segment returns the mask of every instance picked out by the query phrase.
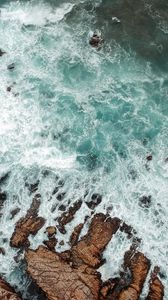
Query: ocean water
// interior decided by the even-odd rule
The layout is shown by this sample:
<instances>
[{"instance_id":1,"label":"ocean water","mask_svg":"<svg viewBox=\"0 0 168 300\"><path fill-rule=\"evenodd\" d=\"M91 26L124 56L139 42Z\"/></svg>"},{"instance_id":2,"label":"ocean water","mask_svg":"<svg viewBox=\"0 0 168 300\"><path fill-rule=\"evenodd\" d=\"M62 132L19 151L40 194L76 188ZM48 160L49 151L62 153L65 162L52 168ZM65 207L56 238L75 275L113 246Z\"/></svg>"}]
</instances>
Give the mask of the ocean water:
<instances>
[{"instance_id":1,"label":"ocean water","mask_svg":"<svg viewBox=\"0 0 168 300\"><path fill-rule=\"evenodd\" d=\"M9 247L9 240L13 232L16 221L25 214L31 203L33 196L27 186L39 182L38 189L42 201L39 214L47 219L47 225L57 224L55 220L60 214L59 206L63 204L68 207L78 199L82 199L83 203L74 220L68 225L66 236L58 234L58 239L67 241L75 225L80 223L86 216L92 214L85 202L90 200L93 193L102 194L102 201L94 212L109 212L112 217L117 216L133 227L142 241L140 248L151 260L152 266L159 265L161 269L161 275L165 288L165 299L168 299L168 241L167 237L168 225L168 2L164 0L117 0L71 1L50 0L10 1L0 0L0 48L7 52L0 59L0 178L8 174L4 180L0 180L0 190L6 192L7 197L2 210L0 236L0 246L5 248L6 256L0 255L0 272L10 282L22 290L23 298L35 300L39 297L30 295L28 290L29 282L19 264L13 259L18 252ZM130 246L131 242L119 232L111 241L104 254L108 263L99 269L104 279L117 275L121 267L124 253ZM92 48L89 44L90 37L97 30L104 39L104 44L99 50ZM45 239L44 228L31 240L31 248L36 248ZM151 202L149 207L145 207L139 203L143 196L150 197ZM16 208L20 208L20 212L11 220L11 211ZM64 247L57 246L58 251L69 248L66 242ZM8 66L14 63L14 69L9 70ZM88 224L85 225L82 235L86 232ZM148 155L152 155L152 161L147 160ZM7 87L11 87L11 92L7 91ZM52 193L57 186L57 193ZM142 300L147 290L146 285ZM120 21L116 23L114 18Z\"/></svg>"}]
</instances>

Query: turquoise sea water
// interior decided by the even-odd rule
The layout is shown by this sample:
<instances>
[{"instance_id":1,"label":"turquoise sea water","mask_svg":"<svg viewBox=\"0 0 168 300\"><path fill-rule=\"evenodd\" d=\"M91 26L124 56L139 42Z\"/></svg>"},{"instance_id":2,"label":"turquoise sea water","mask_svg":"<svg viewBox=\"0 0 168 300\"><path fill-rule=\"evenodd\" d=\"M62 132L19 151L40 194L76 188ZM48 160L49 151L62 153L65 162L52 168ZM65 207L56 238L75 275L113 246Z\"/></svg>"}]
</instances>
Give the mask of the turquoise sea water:
<instances>
[{"instance_id":1,"label":"turquoise sea water","mask_svg":"<svg viewBox=\"0 0 168 300\"><path fill-rule=\"evenodd\" d=\"M47 218L49 224L53 224L56 217L60 214L59 205L63 203L68 206L81 197L83 200L82 209L72 225L81 222L90 211L85 204L93 193L100 193L104 199L96 211L106 212L110 211L110 215L120 217L135 228L142 241L141 250L151 259L152 265L159 264L166 289L165 299L168 299L167 283L167 269L168 247L167 238L168 220L168 136L168 1L145 0L77 1L39 1L0 1L0 48L7 52L0 59L0 178L8 173L8 178L1 183L1 191L5 191L7 195L1 219L0 245L6 248L6 257L0 254L1 272L13 283L24 286L25 283L18 271L18 264L12 259L17 253L9 248L9 239L13 231L14 223L25 213L33 199L27 186L39 181L38 191L42 196L41 215ZM122 263L121 255L129 246L124 237L118 237L105 253L113 266L114 270L103 269L104 277L116 275ZM104 39L104 44L98 51L89 45L89 39L95 30L100 31ZM37 247L45 238L42 230L32 241L32 247ZM139 204L143 196L151 196L151 206L147 208ZM21 209L19 214L11 221L11 210L17 207ZM12 63L16 64L12 71L6 67ZM59 187L57 194L53 194L54 187ZM120 19L119 24L114 22L114 17ZM145 159L152 154L152 161ZM11 85L11 92L6 90ZM63 196L60 203L60 192ZM24 299L28 297L25 291ZM112 250L115 255L111 257Z\"/></svg>"}]
</instances>

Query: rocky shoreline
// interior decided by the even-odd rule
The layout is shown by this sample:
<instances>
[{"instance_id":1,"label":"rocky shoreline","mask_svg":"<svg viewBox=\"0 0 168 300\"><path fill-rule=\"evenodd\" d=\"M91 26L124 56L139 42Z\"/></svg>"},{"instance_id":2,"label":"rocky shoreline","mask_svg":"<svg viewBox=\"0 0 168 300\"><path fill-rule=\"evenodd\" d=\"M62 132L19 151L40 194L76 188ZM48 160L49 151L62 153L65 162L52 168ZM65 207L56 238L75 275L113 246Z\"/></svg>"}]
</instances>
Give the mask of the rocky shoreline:
<instances>
[{"instance_id":1,"label":"rocky shoreline","mask_svg":"<svg viewBox=\"0 0 168 300\"><path fill-rule=\"evenodd\" d=\"M29 240L29 235L36 235L39 230L45 226L45 219L38 215L40 203L40 195L36 194L33 199L31 206L24 217L19 220L15 225L15 229L10 241L10 246L24 251L24 257L27 267L27 272L37 286L44 294L48 300L131 300L138 300L140 296L151 267L151 262L145 255L138 250L139 244L141 243L132 227L126 224L121 220L101 213L93 215L91 219L88 231L84 236L80 238L80 234L84 224L80 224L75 227L69 241L70 249L59 253L55 250L57 243L56 235L58 230L65 235L66 230L65 225L72 221L76 213L81 207L81 200L75 203L57 219L57 226L53 225L45 228L49 240L43 241L44 245L39 246L36 250L31 250ZM122 269L118 278L110 278L105 282L102 281L98 268L105 263L103 259L103 252L115 233L120 230L133 242L130 250L126 252L124 256ZM149 288L149 293L144 300L162 300L164 296L164 287L159 276L159 267L156 266L150 275ZM22 299L1 277L0 282L0 299L5 299L17 300ZM92 198L90 205L95 207L100 202ZM115 256L115 253L110 254ZM114 266L107 266L111 268Z\"/></svg>"}]
</instances>

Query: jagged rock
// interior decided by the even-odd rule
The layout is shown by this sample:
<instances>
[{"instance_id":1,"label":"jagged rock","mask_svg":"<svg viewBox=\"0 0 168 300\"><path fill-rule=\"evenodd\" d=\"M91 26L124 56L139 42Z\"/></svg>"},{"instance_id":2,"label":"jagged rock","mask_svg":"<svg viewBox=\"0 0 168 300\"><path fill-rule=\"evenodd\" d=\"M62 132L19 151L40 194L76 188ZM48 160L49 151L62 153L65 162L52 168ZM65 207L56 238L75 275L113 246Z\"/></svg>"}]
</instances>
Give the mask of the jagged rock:
<instances>
[{"instance_id":1,"label":"jagged rock","mask_svg":"<svg viewBox=\"0 0 168 300\"><path fill-rule=\"evenodd\" d=\"M132 249L126 252L124 258L124 266L125 272L130 272L131 274L130 282L129 286L122 290L120 294L118 299L121 300L138 300L141 292L148 273L150 266L150 262L142 253Z\"/></svg>"},{"instance_id":2,"label":"jagged rock","mask_svg":"<svg viewBox=\"0 0 168 300\"><path fill-rule=\"evenodd\" d=\"M0 247L0 254L5 255L5 249L2 247Z\"/></svg>"},{"instance_id":3,"label":"jagged rock","mask_svg":"<svg viewBox=\"0 0 168 300\"><path fill-rule=\"evenodd\" d=\"M90 39L89 43L92 47L96 47L96 48L101 46L103 42L103 40L100 35L96 34L95 32L92 37Z\"/></svg>"},{"instance_id":4,"label":"jagged rock","mask_svg":"<svg viewBox=\"0 0 168 300\"><path fill-rule=\"evenodd\" d=\"M79 236L84 225L85 224L81 223L75 227L70 237L70 242L71 246L75 246L73 245L77 244Z\"/></svg>"},{"instance_id":5,"label":"jagged rock","mask_svg":"<svg viewBox=\"0 0 168 300\"><path fill-rule=\"evenodd\" d=\"M157 267L155 267L153 273L152 271L151 277L149 289L149 293L146 299L147 300L163 300L164 294L164 287L157 275L159 271L159 268Z\"/></svg>"},{"instance_id":6,"label":"jagged rock","mask_svg":"<svg viewBox=\"0 0 168 300\"><path fill-rule=\"evenodd\" d=\"M95 267L99 266L102 262L101 255L103 251L111 239L118 229L120 224L120 220L117 218L113 218L113 219L108 216L102 214L98 214L93 217L91 224L87 234L74 246L72 248L73 261L78 265L82 263L86 263L90 266Z\"/></svg>"},{"instance_id":7,"label":"jagged rock","mask_svg":"<svg viewBox=\"0 0 168 300\"><path fill-rule=\"evenodd\" d=\"M10 285L5 282L1 277L0 280L0 299L3 300L21 300L21 298L15 293L14 289L10 287Z\"/></svg>"},{"instance_id":8,"label":"jagged rock","mask_svg":"<svg viewBox=\"0 0 168 300\"><path fill-rule=\"evenodd\" d=\"M39 195L37 195L33 200L32 204L30 208L27 212L26 216L22 218L16 223L15 230L11 238L10 243L11 247L14 247L18 248L28 246L29 244L28 238L30 234L35 235L43 226L45 222L45 219L41 217L38 217L38 211L40 204Z\"/></svg>"},{"instance_id":9,"label":"jagged rock","mask_svg":"<svg viewBox=\"0 0 168 300\"><path fill-rule=\"evenodd\" d=\"M93 217L87 234L78 242L75 239L75 245L70 250L60 254L56 252L55 253L50 251L44 247L39 247L36 251L32 250L27 250L25 257L27 261L29 273L39 286L46 294L49 300L98 300L101 286L100 274L95 270L102 262L101 256L102 252L112 237L119 227L120 223L120 220L116 218L112 219L108 216L102 214L98 214Z\"/></svg>"},{"instance_id":10,"label":"jagged rock","mask_svg":"<svg viewBox=\"0 0 168 300\"><path fill-rule=\"evenodd\" d=\"M75 214L80 208L82 204L82 201L80 200L76 202L73 204L74 205L70 207L67 212L63 212L61 216L57 219L58 223L58 226L57 226L60 232L64 234L66 233L65 226L67 224L73 220Z\"/></svg>"},{"instance_id":11,"label":"jagged rock","mask_svg":"<svg viewBox=\"0 0 168 300\"><path fill-rule=\"evenodd\" d=\"M93 194L90 201L85 203L87 204L87 205L90 209L94 210L92 209L96 209L94 208L99 205L102 201L102 196L99 194L95 194L97 193Z\"/></svg>"},{"instance_id":12,"label":"jagged rock","mask_svg":"<svg viewBox=\"0 0 168 300\"><path fill-rule=\"evenodd\" d=\"M36 251L32 250L27 251L25 256L28 264L28 272L47 296L48 300L98 300L99 291L100 283L100 277L99 273L94 270L86 265L82 265L78 268L73 268L66 262L62 259L61 254L55 253L50 251L44 247L40 246Z\"/></svg>"},{"instance_id":13,"label":"jagged rock","mask_svg":"<svg viewBox=\"0 0 168 300\"><path fill-rule=\"evenodd\" d=\"M10 214L11 214L10 219L12 219L20 212L20 208L16 208L12 210L11 209Z\"/></svg>"},{"instance_id":14,"label":"jagged rock","mask_svg":"<svg viewBox=\"0 0 168 300\"><path fill-rule=\"evenodd\" d=\"M56 234L56 227L54 226L50 226L46 228L46 231L48 235L48 237L51 237Z\"/></svg>"},{"instance_id":15,"label":"jagged rock","mask_svg":"<svg viewBox=\"0 0 168 300\"><path fill-rule=\"evenodd\" d=\"M49 250L54 251L55 251L55 248L58 241L57 240L55 237L51 237L53 238L49 238L49 240L45 240L43 243L46 245Z\"/></svg>"}]
</instances>

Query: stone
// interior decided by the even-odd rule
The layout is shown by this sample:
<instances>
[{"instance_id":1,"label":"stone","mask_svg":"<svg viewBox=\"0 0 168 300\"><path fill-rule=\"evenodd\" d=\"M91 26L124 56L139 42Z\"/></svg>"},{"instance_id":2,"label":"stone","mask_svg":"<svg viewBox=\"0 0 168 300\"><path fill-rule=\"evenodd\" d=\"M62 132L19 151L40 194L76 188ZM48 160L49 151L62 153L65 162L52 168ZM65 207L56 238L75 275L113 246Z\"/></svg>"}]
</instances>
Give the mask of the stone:
<instances>
[{"instance_id":1,"label":"stone","mask_svg":"<svg viewBox=\"0 0 168 300\"><path fill-rule=\"evenodd\" d=\"M32 250L28 250L25 255L26 260L28 265L27 269L29 273L38 285L45 293L48 299L49 300L98 300L99 295L100 279L100 274L96 271L86 265L83 265L78 268L73 268L72 266L62 259L61 254L52 252L41 245L36 251Z\"/></svg>"},{"instance_id":2,"label":"stone","mask_svg":"<svg viewBox=\"0 0 168 300\"><path fill-rule=\"evenodd\" d=\"M45 222L45 219L41 217L38 216L38 210L40 205L40 201L38 197L38 195L36 195L36 196L33 200L32 204L30 208L27 212L26 216L22 218L16 223L14 232L10 240L10 243L11 247L17 247L15 248L25 247L29 246L29 243L28 238L30 234L33 235L35 235L43 226Z\"/></svg>"},{"instance_id":3,"label":"stone","mask_svg":"<svg viewBox=\"0 0 168 300\"><path fill-rule=\"evenodd\" d=\"M141 207L148 208L151 206L152 202L152 196L150 195L148 196L142 196L139 200L139 204Z\"/></svg>"},{"instance_id":4,"label":"stone","mask_svg":"<svg viewBox=\"0 0 168 300\"><path fill-rule=\"evenodd\" d=\"M12 63L8 65L7 68L9 70L13 70L15 67L15 63Z\"/></svg>"},{"instance_id":5,"label":"stone","mask_svg":"<svg viewBox=\"0 0 168 300\"><path fill-rule=\"evenodd\" d=\"M1 57L5 54L7 53L1 49L0 50L0 57Z\"/></svg>"},{"instance_id":6,"label":"stone","mask_svg":"<svg viewBox=\"0 0 168 300\"><path fill-rule=\"evenodd\" d=\"M143 255L144 254L133 249L131 249L125 253L124 260L124 268L125 272L130 272L131 274L130 282L129 286L123 289L119 295L118 300L138 300L144 285L150 266L150 261Z\"/></svg>"},{"instance_id":7,"label":"stone","mask_svg":"<svg viewBox=\"0 0 168 300\"><path fill-rule=\"evenodd\" d=\"M0 299L5 300L21 300L21 298L17 295L12 287L1 278L0 279Z\"/></svg>"},{"instance_id":8,"label":"stone","mask_svg":"<svg viewBox=\"0 0 168 300\"><path fill-rule=\"evenodd\" d=\"M48 237L51 237L56 234L56 230L57 231L55 226L50 226L46 228L46 231L48 235Z\"/></svg>"},{"instance_id":9,"label":"stone","mask_svg":"<svg viewBox=\"0 0 168 300\"><path fill-rule=\"evenodd\" d=\"M101 255L103 251L113 236L119 228L120 224L120 220L117 218L113 218L113 219L107 215L104 215L100 213L94 216L91 222L88 232L76 245L72 247L73 262L75 262L78 266L82 263L84 263L95 268L101 265L102 261Z\"/></svg>"},{"instance_id":10,"label":"stone","mask_svg":"<svg viewBox=\"0 0 168 300\"><path fill-rule=\"evenodd\" d=\"M70 245L73 246L76 244L77 244L79 236L84 225L85 224L81 223L75 227L70 237Z\"/></svg>"},{"instance_id":11,"label":"stone","mask_svg":"<svg viewBox=\"0 0 168 300\"><path fill-rule=\"evenodd\" d=\"M0 254L5 255L5 249L2 247L0 247Z\"/></svg>"},{"instance_id":12,"label":"stone","mask_svg":"<svg viewBox=\"0 0 168 300\"><path fill-rule=\"evenodd\" d=\"M153 158L153 156L152 155L148 155L146 158L147 161L151 161Z\"/></svg>"},{"instance_id":13,"label":"stone","mask_svg":"<svg viewBox=\"0 0 168 300\"><path fill-rule=\"evenodd\" d=\"M56 241L58 240L54 237L50 238L49 240L45 240L43 243L46 245L49 250L54 251L55 251L55 247L56 247L58 241Z\"/></svg>"},{"instance_id":14,"label":"stone","mask_svg":"<svg viewBox=\"0 0 168 300\"><path fill-rule=\"evenodd\" d=\"M82 204L82 201L80 200L76 202L67 210L69 211L63 212L61 216L57 218L58 224L57 228L58 228L61 233L64 234L66 233L65 226L67 224L73 220L75 214L80 208Z\"/></svg>"},{"instance_id":15,"label":"stone","mask_svg":"<svg viewBox=\"0 0 168 300\"><path fill-rule=\"evenodd\" d=\"M103 40L100 35L99 35L95 33L94 33L92 37L90 38L89 43L91 46L96 48L101 46L103 42Z\"/></svg>"},{"instance_id":16,"label":"stone","mask_svg":"<svg viewBox=\"0 0 168 300\"><path fill-rule=\"evenodd\" d=\"M159 270L159 268L157 267L155 267L153 273L152 271L149 287L149 293L147 297L146 296L146 300L163 300L164 298L164 287L158 276Z\"/></svg>"},{"instance_id":17,"label":"stone","mask_svg":"<svg viewBox=\"0 0 168 300\"><path fill-rule=\"evenodd\" d=\"M97 193L93 194L90 201L85 203L87 204L87 205L91 210L92 208L92 210L96 208L96 206L98 206L102 201L102 196L99 194L95 194Z\"/></svg>"}]
</instances>

